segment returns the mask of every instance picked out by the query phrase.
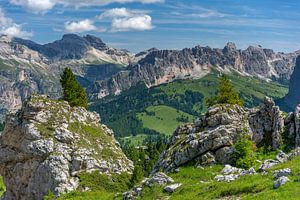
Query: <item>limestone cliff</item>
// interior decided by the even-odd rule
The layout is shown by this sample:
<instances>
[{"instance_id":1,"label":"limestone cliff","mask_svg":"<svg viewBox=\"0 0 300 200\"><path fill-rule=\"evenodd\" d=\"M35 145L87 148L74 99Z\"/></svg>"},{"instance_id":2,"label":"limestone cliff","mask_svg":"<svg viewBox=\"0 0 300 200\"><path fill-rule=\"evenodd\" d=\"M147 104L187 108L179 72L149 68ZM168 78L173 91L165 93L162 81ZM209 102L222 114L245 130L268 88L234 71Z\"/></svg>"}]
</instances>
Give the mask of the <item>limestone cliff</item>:
<instances>
[{"instance_id":1,"label":"limestone cliff","mask_svg":"<svg viewBox=\"0 0 300 200\"><path fill-rule=\"evenodd\" d=\"M132 173L133 168L133 164L123 153L119 146L118 142L114 139L113 132L104 125L100 125L100 118L98 114L89 112L82 108L78 107L71 108L67 102L50 100L43 96L33 96L23 104L22 109L15 114L9 114L6 119L6 126L4 131L0 137L0 173L4 180L6 187L6 191L2 198L5 200L41 200L50 190L57 195L75 190L79 187L79 183L78 174L84 172L88 173L97 170L101 173L109 175L113 174Z\"/></svg>"}]
</instances>

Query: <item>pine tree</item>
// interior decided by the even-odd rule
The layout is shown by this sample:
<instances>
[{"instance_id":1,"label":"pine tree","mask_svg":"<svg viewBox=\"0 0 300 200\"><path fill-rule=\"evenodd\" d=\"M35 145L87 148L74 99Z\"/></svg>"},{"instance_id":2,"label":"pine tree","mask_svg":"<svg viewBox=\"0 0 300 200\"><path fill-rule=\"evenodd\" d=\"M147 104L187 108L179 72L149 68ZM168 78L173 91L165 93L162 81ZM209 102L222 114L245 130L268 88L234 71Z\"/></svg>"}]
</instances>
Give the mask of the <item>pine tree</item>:
<instances>
[{"instance_id":1,"label":"pine tree","mask_svg":"<svg viewBox=\"0 0 300 200\"><path fill-rule=\"evenodd\" d=\"M69 102L69 103L72 107L77 106L87 108L88 101L87 96L87 95L84 88L80 86L75 77L71 69L66 67L62 75L61 76L60 82L62 86L63 92L63 99Z\"/></svg>"},{"instance_id":2,"label":"pine tree","mask_svg":"<svg viewBox=\"0 0 300 200\"><path fill-rule=\"evenodd\" d=\"M206 99L206 105L210 107L217 104L236 104L242 106L244 103L242 99L240 99L238 94L235 90L229 79L224 75L222 75L220 79L220 82L219 87L217 91L217 95L215 97L209 98Z\"/></svg>"}]
</instances>

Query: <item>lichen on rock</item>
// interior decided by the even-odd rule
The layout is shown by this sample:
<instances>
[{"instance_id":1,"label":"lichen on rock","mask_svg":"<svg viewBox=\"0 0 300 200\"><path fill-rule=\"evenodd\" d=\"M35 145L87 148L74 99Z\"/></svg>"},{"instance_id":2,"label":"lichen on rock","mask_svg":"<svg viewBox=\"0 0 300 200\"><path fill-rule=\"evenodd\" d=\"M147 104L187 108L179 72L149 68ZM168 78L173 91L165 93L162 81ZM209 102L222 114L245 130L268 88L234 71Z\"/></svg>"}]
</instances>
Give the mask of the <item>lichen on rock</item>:
<instances>
[{"instance_id":1,"label":"lichen on rock","mask_svg":"<svg viewBox=\"0 0 300 200\"><path fill-rule=\"evenodd\" d=\"M4 131L0 137L0 173L3 177L6 187L6 191L3 197L4 200L27 199L39 200L50 191L57 195L75 190L79 185L79 181L78 174L82 172L88 172L98 171L109 176L113 174L132 173L133 169L133 163L123 153L118 142L114 139L113 132L104 125L100 125L100 118L98 114L86 111L85 109L78 107L70 107L68 103L64 101L50 100L44 96L34 95L23 104L22 109L15 114L8 114L6 120L6 126Z\"/></svg>"}]
</instances>

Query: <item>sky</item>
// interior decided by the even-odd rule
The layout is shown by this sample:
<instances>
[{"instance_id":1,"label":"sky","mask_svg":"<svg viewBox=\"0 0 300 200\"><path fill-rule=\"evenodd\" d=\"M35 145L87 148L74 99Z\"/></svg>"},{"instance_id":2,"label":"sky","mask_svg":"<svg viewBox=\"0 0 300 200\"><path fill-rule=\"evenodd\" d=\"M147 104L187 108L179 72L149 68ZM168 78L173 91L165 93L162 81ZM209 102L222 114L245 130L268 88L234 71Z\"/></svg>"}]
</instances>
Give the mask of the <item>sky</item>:
<instances>
[{"instance_id":1,"label":"sky","mask_svg":"<svg viewBox=\"0 0 300 200\"><path fill-rule=\"evenodd\" d=\"M29 39L42 44L60 39L64 33L73 33L81 35L91 34L101 38L106 43L116 48L125 49L135 53L154 47L161 49L180 49L198 45L222 48L230 41L235 43L238 48L244 49L251 45L260 45L266 48L270 48L280 52L292 52L300 49L300 0L294 0L168 0L0 0L0 34Z\"/></svg>"}]
</instances>

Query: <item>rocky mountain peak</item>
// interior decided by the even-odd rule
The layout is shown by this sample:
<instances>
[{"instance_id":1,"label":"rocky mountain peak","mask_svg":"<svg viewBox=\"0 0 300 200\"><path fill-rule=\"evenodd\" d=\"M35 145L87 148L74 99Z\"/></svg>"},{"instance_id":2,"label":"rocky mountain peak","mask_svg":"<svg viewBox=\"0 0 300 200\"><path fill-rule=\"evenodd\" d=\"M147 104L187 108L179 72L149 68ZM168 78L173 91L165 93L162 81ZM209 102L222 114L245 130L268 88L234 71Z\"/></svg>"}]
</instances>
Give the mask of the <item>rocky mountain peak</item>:
<instances>
[{"instance_id":1,"label":"rocky mountain peak","mask_svg":"<svg viewBox=\"0 0 300 200\"><path fill-rule=\"evenodd\" d=\"M50 190L57 195L75 190L80 186L79 177L80 173L89 173L95 171L108 175L126 173L132 173L133 168L133 164L123 153L118 143L115 139L112 131L105 126L100 124L100 118L98 114L86 111L85 109L78 107L71 108L67 102L50 100L44 96L33 96L23 104L21 110L14 114L9 114L6 119L6 126L4 131L0 137L0 173L3 177L6 187L6 191L2 199L6 200L15 199L42 199Z\"/></svg>"},{"instance_id":2,"label":"rocky mountain peak","mask_svg":"<svg viewBox=\"0 0 300 200\"><path fill-rule=\"evenodd\" d=\"M107 47L107 45L99 38L91 35L87 35L83 37L85 38L83 39L86 39L90 44L92 46L95 48L100 50L108 48Z\"/></svg>"},{"instance_id":3,"label":"rocky mountain peak","mask_svg":"<svg viewBox=\"0 0 300 200\"><path fill-rule=\"evenodd\" d=\"M228 42L225 47L224 46L223 52L226 53L234 51L238 50L237 49L237 48L235 44L236 43L230 42Z\"/></svg>"}]
</instances>

